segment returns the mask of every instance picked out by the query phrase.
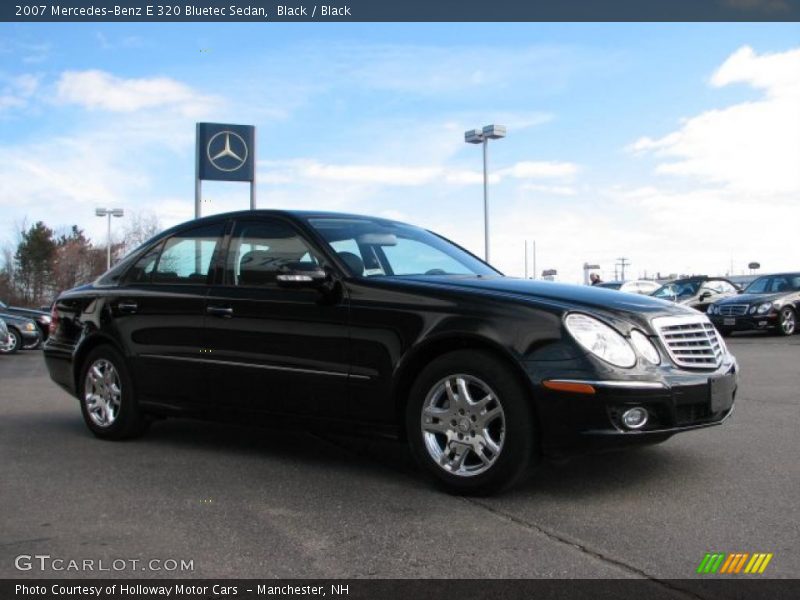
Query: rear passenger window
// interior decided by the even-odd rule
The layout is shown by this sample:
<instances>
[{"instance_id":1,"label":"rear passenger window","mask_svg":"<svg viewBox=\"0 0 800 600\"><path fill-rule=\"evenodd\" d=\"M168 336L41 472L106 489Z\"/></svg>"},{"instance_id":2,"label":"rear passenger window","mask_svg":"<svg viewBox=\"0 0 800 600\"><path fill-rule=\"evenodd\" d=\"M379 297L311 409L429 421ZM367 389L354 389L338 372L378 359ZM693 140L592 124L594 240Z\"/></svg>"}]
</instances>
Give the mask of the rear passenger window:
<instances>
[{"instance_id":1,"label":"rear passenger window","mask_svg":"<svg viewBox=\"0 0 800 600\"><path fill-rule=\"evenodd\" d=\"M214 255L218 248L223 230L223 224L215 224L179 233L168 239L150 277L151 283L180 284L192 284L205 285L208 281L209 273Z\"/></svg>"},{"instance_id":2,"label":"rear passenger window","mask_svg":"<svg viewBox=\"0 0 800 600\"><path fill-rule=\"evenodd\" d=\"M136 283L149 282L155 267L161 248L163 244L159 243L153 248L141 256L127 274L125 278L125 283Z\"/></svg>"}]
</instances>

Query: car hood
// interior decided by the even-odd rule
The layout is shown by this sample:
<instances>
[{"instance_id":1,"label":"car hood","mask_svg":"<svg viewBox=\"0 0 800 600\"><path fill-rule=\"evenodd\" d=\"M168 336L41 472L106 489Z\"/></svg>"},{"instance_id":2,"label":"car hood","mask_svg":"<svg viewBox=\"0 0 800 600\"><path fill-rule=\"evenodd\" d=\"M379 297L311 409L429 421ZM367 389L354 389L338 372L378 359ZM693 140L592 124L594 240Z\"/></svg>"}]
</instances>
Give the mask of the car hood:
<instances>
[{"instance_id":1,"label":"car hood","mask_svg":"<svg viewBox=\"0 0 800 600\"><path fill-rule=\"evenodd\" d=\"M730 304L758 304L766 302L775 301L786 296L787 292L781 292L779 293L757 294L739 294L716 302L717 305Z\"/></svg>"},{"instance_id":2,"label":"car hood","mask_svg":"<svg viewBox=\"0 0 800 600\"><path fill-rule=\"evenodd\" d=\"M35 309L24 308L20 307L15 307L11 306L13 307L8 307L7 311L12 314L24 315L29 317L34 318L41 316L48 316L49 313Z\"/></svg>"},{"instance_id":3,"label":"car hood","mask_svg":"<svg viewBox=\"0 0 800 600\"><path fill-rule=\"evenodd\" d=\"M0 312L0 318L9 323L23 324L28 322L33 323L35 322L28 317L14 314L6 312Z\"/></svg>"},{"instance_id":4,"label":"car hood","mask_svg":"<svg viewBox=\"0 0 800 600\"><path fill-rule=\"evenodd\" d=\"M589 286L503 277L489 277L427 276L411 277L405 276L396 280L411 281L416 283L481 292L488 292L546 301L566 305L626 312L641 314L646 313L650 317L660 314L697 314L697 311L680 306L673 303L648 296Z\"/></svg>"}]
</instances>

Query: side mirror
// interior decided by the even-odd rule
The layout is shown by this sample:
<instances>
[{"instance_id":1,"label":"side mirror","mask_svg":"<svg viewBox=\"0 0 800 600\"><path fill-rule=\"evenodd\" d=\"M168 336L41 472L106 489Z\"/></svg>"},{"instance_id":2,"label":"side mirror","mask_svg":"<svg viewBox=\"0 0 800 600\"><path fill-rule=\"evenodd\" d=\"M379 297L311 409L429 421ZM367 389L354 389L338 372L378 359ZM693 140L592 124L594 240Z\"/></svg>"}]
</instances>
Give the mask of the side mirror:
<instances>
[{"instance_id":1,"label":"side mirror","mask_svg":"<svg viewBox=\"0 0 800 600\"><path fill-rule=\"evenodd\" d=\"M279 286L290 288L322 288L329 280L329 275L323 268L315 264L301 263L293 263L283 267L280 272L275 278Z\"/></svg>"},{"instance_id":2,"label":"side mirror","mask_svg":"<svg viewBox=\"0 0 800 600\"><path fill-rule=\"evenodd\" d=\"M712 295L710 291L705 291L700 294L699 299L702 301L707 299Z\"/></svg>"}]
</instances>

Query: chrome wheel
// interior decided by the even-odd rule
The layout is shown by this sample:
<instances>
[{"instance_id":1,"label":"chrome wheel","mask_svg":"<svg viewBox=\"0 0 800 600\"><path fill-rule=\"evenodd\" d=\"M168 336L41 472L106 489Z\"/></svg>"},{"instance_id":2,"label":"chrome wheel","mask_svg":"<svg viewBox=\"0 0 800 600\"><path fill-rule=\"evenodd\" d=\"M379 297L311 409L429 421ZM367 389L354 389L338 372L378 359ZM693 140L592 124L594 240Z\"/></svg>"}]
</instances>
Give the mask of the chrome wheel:
<instances>
[{"instance_id":1,"label":"chrome wheel","mask_svg":"<svg viewBox=\"0 0 800 600\"><path fill-rule=\"evenodd\" d=\"M431 388L423 404L421 419L421 426L425 448L430 456L439 467L451 474L464 477L479 475L493 466L502 452L506 427L504 412L498 397L486 383L475 377L463 374L457 374L442 379Z\"/></svg>"},{"instance_id":2,"label":"chrome wheel","mask_svg":"<svg viewBox=\"0 0 800 600\"><path fill-rule=\"evenodd\" d=\"M20 348L22 344L21 337L13 330L9 329L8 334L8 338L7 342L3 348L2 347L2 352L8 354L16 353Z\"/></svg>"},{"instance_id":3,"label":"chrome wheel","mask_svg":"<svg viewBox=\"0 0 800 600\"><path fill-rule=\"evenodd\" d=\"M94 423L101 427L109 427L116 421L121 405L121 396L122 392L119 374L113 364L106 359L101 358L94 361L87 370L84 385L84 402L89 416Z\"/></svg>"},{"instance_id":4,"label":"chrome wheel","mask_svg":"<svg viewBox=\"0 0 800 600\"><path fill-rule=\"evenodd\" d=\"M796 327L796 317L794 311L790 308L786 308L781 312L780 319L780 323L782 331L785 335L790 335L794 334Z\"/></svg>"}]
</instances>

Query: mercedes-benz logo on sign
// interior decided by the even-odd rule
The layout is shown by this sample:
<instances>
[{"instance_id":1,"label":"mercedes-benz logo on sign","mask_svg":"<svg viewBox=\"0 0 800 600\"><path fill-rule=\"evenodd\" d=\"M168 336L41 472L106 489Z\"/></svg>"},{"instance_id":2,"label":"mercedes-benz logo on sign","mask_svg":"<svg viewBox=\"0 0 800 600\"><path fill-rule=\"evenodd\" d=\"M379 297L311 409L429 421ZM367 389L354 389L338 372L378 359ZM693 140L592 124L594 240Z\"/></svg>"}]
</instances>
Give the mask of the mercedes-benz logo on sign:
<instances>
[{"instance_id":1,"label":"mercedes-benz logo on sign","mask_svg":"<svg viewBox=\"0 0 800 600\"><path fill-rule=\"evenodd\" d=\"M247 144L241 136L232 131L225 130L217 133L211 137L207 145L207 154L209 162L220 171L231 172L238 170L246 163L248 152Z\"/></svg>"}]
</instances>

